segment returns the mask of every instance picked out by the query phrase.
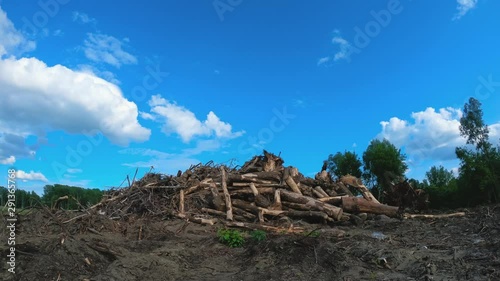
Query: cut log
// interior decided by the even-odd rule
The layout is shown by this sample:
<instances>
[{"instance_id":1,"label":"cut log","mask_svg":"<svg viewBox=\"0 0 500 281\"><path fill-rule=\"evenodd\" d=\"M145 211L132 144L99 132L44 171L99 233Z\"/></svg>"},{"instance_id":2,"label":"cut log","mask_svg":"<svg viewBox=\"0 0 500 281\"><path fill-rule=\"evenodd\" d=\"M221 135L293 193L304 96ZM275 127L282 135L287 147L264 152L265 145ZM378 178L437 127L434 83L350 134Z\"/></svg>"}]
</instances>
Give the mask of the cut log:
<instances>
[{"instance_id":1,"label":"cut log","mask_svg":"<svg viewBox=\"0 0 500 281\"><path fill-rule=\"evenodd\" d=\"M250 183L249 186L251 190L255 197L256 196L259 194L259 193L254 183Z\"/></svg>"},{"instance_id":2,"label":"cut log","mask_svg":"<svg viewBox=\"0 0 500 281\"><path fill-rule=\"evenodd\" d=\"M280 190L281 200L288 201L294 203L304 204L310 208L310 210L320 211L324 212L335 220L339 220L341 218L343 210L335 206L322 202L318 200L285 190Z\"/></svg>"},{"instance_id":3,"label":"cut log","mask_svg":"<svg viewBox=\"0 0 500 281\"><path fill-rule=\"evenodd\" d=\"M316 198L323 198L324 196L324 195L314 189L312 191Z\"/></svg>"},{"instance_id":4,"label":"cut log","mask_svg":"<svg viewBox=\"0 0 500 281\"><path fill-rule=\"evenodd\" d=\"M226 218L231 221L233 220L232 206L231 202L231 198L227 188L226 176L226 172L224 167L223 166L219 169L221 169L221 183L225 200L226 210L227 215Z\"/></svg>"},{"instance_id":5,"label":"cut log","mask_svg":"<svg viewBox=\"0 0 500 281\"><path fill-rule=\"evenodd\" d=\"M184 214L184 190L180 190L179 195L179 212L180 214Z\"/></svg>"},{"instance_id":6,"label":"cut log","mask_svg":"<svg viewBox=\"0 0 500 281\"><path fill-rule=\"evenodd\" d=\"M258 172L242 174L241 177L243 179L256 178L256 179L273 181L276 182L280 182L281 178L281 176L280 172L274 171L270 171L272 172Z\"/></svg>"},{"instance_id":7,"label":"cut log","mask_svg":"<svg viewBox=\"0 0 500 281\"><path fill-rule=\"evenodd\" d=\"M275 181L267 180L262 179L254 177L244 177L243 175L237 174L229 174L228 177L228 182L234 185L234 183L241 182L247 183L251 182L261 184L273 184L277 183Z\"/></svg>"},{"instance_id":8,"label":"cut log","mask_svg":"<svg viewBox=\"0 0 500 281\"><path fill-rule=\"evenodd\" d=\"M190 215L184 214L177 214L178 217L182 219L186 219L187 221L194 222L200 224L213 225L217 222L213 219L208 219L204 218L196 217Z\"/></svg>"},{"instance_id":9,"label":"cut log","mask_svg":"<svg viewBox=\"0 0 500 281\"><path fill-rule=\"evenodd\" d=\"M332 205L339 206L342 204L342 197L345 197L343 196L335 196L331 197L327 197L319 198L318 200L322 202L325 202Z\"/></svg>"},{"instance_id":10,"label":"cut log","mask_svg":"<svg viewBox=\"0 0 500 281\"><path fill-rule=\"evenodd\" d=\"M280 189L277 189L274 193L274 201L271 207L269 208L276 210L281 210L282 208L282 204L280 194Z\"/></svg>"},{"instance_id":11,"label":"cut log","mask_svg":"<svg viewBox=\"0 0 500 281\"><path fill-rule=\"evenodd\" d=\"M317 186L313 188L315 189L313 190L315 190L321 194L322 195L321 198L328 197L330 196L323 190L321 186Z\"/></svg>"},{"instance_id":12,"label":"cut log","mask_svg":"<svg viewBox=\"0 0 500 281\"><path fill-rule=\"evenodd\" d=\"M281 184L277 183L259 183L259 187L273 187L282 188L286 188L286 185ZM249 187L249 183L243 182L234 182L233 181L232 186L228 186L228 188L232 188Z\"/></svg>"},{"instance_id":13,"label":"cut log","mask_svg":"<svg viewBox=\"0 0 500 281\"><path fill-rule=\"evenodd\" d=\"M244 210L250 212L255 215L258 215L259 211L259 207L255 206L251 204L246 201L238 199L233 199L232 203L233 203L234 206Z\"/></svg>"},{"instance_id":14,"label":"cut log","mask_svg":"<svg viewBox=\"0 0 500 281\"><path fill-rule=\"evenodd\" d=\"M309 219L320 220L324 222L333 221L333 219L329 217L326 213L318 211L303 211L289 210L284 213L284 214L292 218L298 218Z\"/></svg>"},{"instance_id":15,"label":"cut log","mask_svg":"<svg viewBox=\"0 0 500 281\"><path fill-rule=\"evenodd\" d=\"M255 202L257 206L266 208L270 206L271 204L271 202L264 196L260 194L254 183L250 183L250 188L252 192L254 195L254 202Z\"/></svg>"},{"instance_id":16,"label":"cut log","mask_svg":"<svg viewBox=\"0 0 500 281\"><path fill-rule=\"evenodd\" d=\"M224 212L219 211L207 208L202 208L201 211L207 213L211 215L214 215L226 218L227 214ZM245 217L237 215L234 215L234 219L238 220L239 221L243 221L247 220Z\"/></svg>"},{"instance_id":17,"label":"cut log","mask_svg":"<svg viewBox=\"0 0 500 281\"><path fill-rule=\"evenodd\" d=\"M462 217L466 216L466 213L464 212L456 212L458 213L442 214L435 215L427 214L404 214L403 217L407 219L408 218L422 218L437 219L455 217Z\"/></svg>"},{"instance_id":18,"label":"cut log","mask_svg":"<svg viewBox=\"0 0 500 281\"><path fill-rule=\"evenodd\" d=\"M242 217L246 219L246 220L255 221L257 217L253 214L242 209L238 208L233 208L233 210L234 214L235 214Z\"/></svg>"},{"instance_id":19,"label":"cut log","mask_svg":"<svg viewBox=\"0 0 500 281\"><path fill-rule=\"evenodd\" d=\"M216 184L212 182L211 184L210 182L211 201L212 205L214 206L216 210L222 211L226 210L225 209L224 203L218 191Z\"/></svg>"},{"instance_id":20,"label":"cut log","mask_svg":"<svg viewBox=\"0 0 500 281\"><path fill-rule=\"evenodd\" d=\"M236 227L253 230L260 230L277 233L295 233L299 234L304 232L304 228L300 227L294 227L292 226L288 228L282 228L278 227L259 224L255 224L238 222L226 222L225 225L229 227Z\"/></svg>"},{"instance_id":21,"label":"cut log","mask_svg":"<svg viewBox=\"0 0 500 281\"><path fill-rule=\"evenodd\" d=\"M342 207L344 211L355 213L366 213L381 214L386 215L390 217L398 217L399 213L399 208L382 204L367 200L363 198L351 197L342 197Z\"/></svg>"},{"instance_id":22,"label":"cut log","mask_svg":"<svg viewBox=\"0 0 500 281\"><path fill-rule=\"evenodd\" d=\"M254 192L252 190L248 189L233 189L235 190L230 190L229 193L230 195L245 194L254 194ZM257 188L258 194L274 194L275 190L274 188L270 187L259 187Z\"/></svg>"},{"instance_id":23,"label":"cut log","mask_svg":"<svg viewBox=\"0 0 500 281\"><path fill-rule=\"evenodd\" d=\"M351 197L355 196L353 194L346 185L345 185L341 182L340 182L335 186L337 187L337 191L338 191L344 194L345 195L351 196Z\"/></svg>"},{"instance_id":24,"label":"cut log","mask_svg":"<svg viewBox=\"0 0 500 281\"><path fill-rule=\"evenodd\" d=\"M291 171L291 167L286 167L283 174L283 178L284 180L287 184L294 192L299 194L302 195L302 193L292 177L290 173Z\"/></svg>"},{"instance_id":25,"label":"cut log","mask_svg":"<svg viewBox=\"0 0 500 281\"><path fill-rule=\"evenodd\" d=\"M360 191L365 199L376 203L380 203L371 193L366 186L364 186L360 179L357 178L351 175L347 175L341 177L340 181L345 184L353 187Z\"/></svg>"}]
</instances>

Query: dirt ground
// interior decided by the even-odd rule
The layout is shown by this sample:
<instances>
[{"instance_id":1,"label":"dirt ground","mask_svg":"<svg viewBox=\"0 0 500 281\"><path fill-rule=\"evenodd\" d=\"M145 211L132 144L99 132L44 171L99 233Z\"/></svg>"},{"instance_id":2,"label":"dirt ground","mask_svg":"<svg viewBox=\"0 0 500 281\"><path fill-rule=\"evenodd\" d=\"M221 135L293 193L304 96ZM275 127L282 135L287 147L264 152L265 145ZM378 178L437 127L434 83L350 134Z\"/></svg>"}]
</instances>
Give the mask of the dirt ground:
<instances>
[{"instance_id":1,"label":"dirt ground","mask_svg":"<svg viewBox=\"0 0 500 281\"><path fill-rule=\"evenodd\" d=\"M131 218L127 221L112 221L108 219L86 218L77 223L63 224L54 219L58 214L37 210L21 217L17 227L16 275L7 272L6 256L8 252L6 227L2 227L0 248L2 264L0 280L210 280L438 280L500 280L500 219L500 206L486 206L478 208L463 210L467 213L466 217L439 219L413 219L401 220L380 216L369 217L364 221L338 223L334 225L319 225L321 229L308 236L303 234L268 234L264 241L258 242L248 239L243 248L230 248L219 242L216 233L220 226L204 226L177 219L147 219ZM312 230L319 226L296 221L293 225L300 225ZM142 240L138 241L139 231Z\"/></svg>"}]
</instances>

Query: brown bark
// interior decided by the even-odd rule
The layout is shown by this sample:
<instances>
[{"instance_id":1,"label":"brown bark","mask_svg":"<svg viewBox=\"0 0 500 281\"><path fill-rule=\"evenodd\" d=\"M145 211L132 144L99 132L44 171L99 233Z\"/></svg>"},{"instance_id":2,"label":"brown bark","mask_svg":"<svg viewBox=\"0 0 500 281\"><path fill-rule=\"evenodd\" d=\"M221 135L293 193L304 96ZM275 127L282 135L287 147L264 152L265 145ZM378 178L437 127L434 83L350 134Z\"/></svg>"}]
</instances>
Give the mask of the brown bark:
<instances>
[{"instance_id":1,"label":"brown bark","mask_svg":"<svg viewBox=\"0 0 500 281\"><path fill-rule=\"evenodd\" d=\"M314 187L314 189L315 190L321 194L322 195L321 198L325 197L329 197L329 195L323 190L321 186L318 186Z\"/></svg>"},{"instance_id":2,"label":"brown bark","mask_svg":"<svg viewBox=\"0 0 500 281\"><path fill-rule=\"evenodd\" d=\"M325 202L332 205L339 206L342 204L342 197L345 197L343 196L336 196L332 197L327 197L319 198L318 200L322 202Z\"/></svg>"},{"instance_id":3,"label":"brown bark","mask_svg":"<svg viewBox=\"0 0 500 281\"><path fill-rule=\"evenodd\" d=\"M184 190L180 190L179 197L179 212L180 214L184 214L184 206L185 208L184 203Z\"/></svg>"},{"instance_id":4,"label":"brown bark","mask_svg":"<svg viewBox=\"0 0 500 281\"><path fill-rule=\"evenodd\" d=\"M302 193L292 177L291 172L291 167L286 167L283 174L283 178L284 180L287 184L294 192L302 195Z\"/></svg>"},{"instance_id":5,"label":"brown bark","mask_svg":"<svg viewBox=\"0 0 500 281\"><path fill-rule=\"evenodd\" d=\"M360 191L365 199L376 203L380 203L363 184L361 180L351 175L347 175L341 177L340 181L345 184L353 187Z\"/></svg>"},{"instance_id":6,"label":"brown bark","mask_svg":"<svg viewBox=\"0 0 500 281\"><path fill-rule=\"evenodd\" d=\"M229 191L230 196L231 195L244 194L254 194L254 192L252 190L248 189L236 189ZM271 187L258 187L257 190L259 194L273 194L275 191L275 189Z\"/></svg>"},{"instance_id":7,"label":"brown bark","mask_svg":"<svg viewBox=\"0 0 500 281\"><path fill-rule=\"evenodd\" d=\"M355 213L366 213L381 214L386 215L390 217L397 217L399 208L382 204L367 200L363 198L351 197L342 197L342 207L345 211Z\"/></svg>"},{"instance_id":8,"label":"brown bark","mask_svg":"<svg viewBox=\"0 0 500 281\"><path fill-rule=\"evenodd\" d=\"M236 227L248 229L253 230L257 229L258 230L262 230L270 232L279 233L297 233L299 234L304 232L304 229L301 227L296 227L284 228L272 226L257 224L246 223L238 222L226 222L225 225L229 227Z\"/></svg>"},{"instance_id":9,"label":"brown bark","mask_svg":"<svg viewBox=\"0 0 500 281\"><path fill-rule=\"evenodd\" d=\"M231 198L227 188L226 177L226 172L224 167L223 166L219 169L221 169L221 182L224 196L226 208L226 216L227 220L233 220L232 206L231 202Z\"/></svg>"},{"instance_id":10,"label":"brown bark","mask_svg":"<svg viewBox=\"0 0 500 281\"><path fill-rule=\"evenodd\" d=\"M464 212L456 212L458 213L442 214L435 215L427 214L404 214L403 218L424 218L437 219L455 217L462 217L466 216L466 213Z\"/></svg>"},{"instance_id":11,"label":"brown bark","mask_svg":"<svg viewBox=\"0 0 500 281\"><path fill-rule=\"evenodd\" d=\"M210 189L212 197L211 203L215 208L216 209L220 211L224 211L225 209L224 203L219 193L215 184L215 183L212 182L210 185Z\"/></svg>"},{"instance_id":12,"label":"brown bark","mask_svg":"<svg viewBox=\"0 0 500 281\"><path fill-rule=\"evenodd\" d=\"M280 190L280 194L282 199L293 203L305 204L306 206L310 206L311 210L323 211L324 212L335 220L339 220L342 215L343 210L335 206L322 202L318 200L285 190Z\"/></svg>"}]
</instances>

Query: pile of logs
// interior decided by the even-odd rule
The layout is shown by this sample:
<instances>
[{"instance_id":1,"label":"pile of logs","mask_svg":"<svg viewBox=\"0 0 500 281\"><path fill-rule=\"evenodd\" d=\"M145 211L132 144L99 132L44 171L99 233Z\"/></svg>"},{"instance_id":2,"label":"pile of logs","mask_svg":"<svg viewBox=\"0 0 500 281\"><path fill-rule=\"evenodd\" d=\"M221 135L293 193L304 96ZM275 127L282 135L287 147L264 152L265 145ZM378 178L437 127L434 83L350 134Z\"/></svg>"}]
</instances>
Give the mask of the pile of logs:
<instances>
[{"instance_id":1,"label":"pile of logs","mask_svg":"<svg viewBox=\"0 0 500 281\"><path fill-rule=\"evenodd\" d=\"M358 178L347 175L334 182L326 169L326 164L313 179L300 174L297 168L290 166L286 167L282 158L265 150L262 155L254 157L239 167L231 168L211 162L204 165L198 164L183 172L179 171L176 176L148 173L137 182L134 178L127 188L109 190L100 203L90 207L114 219L125 218L131 215L173 216L204 224L215 224L218 217L228 225L243 226L250 224L268 229L278 224L296 219L325 223L350 219L351 214L365 213L382 214L391 217L401 217L403 208L398 205L393 206L382 204L374 197Z\"/></svg>"}]
</instances>

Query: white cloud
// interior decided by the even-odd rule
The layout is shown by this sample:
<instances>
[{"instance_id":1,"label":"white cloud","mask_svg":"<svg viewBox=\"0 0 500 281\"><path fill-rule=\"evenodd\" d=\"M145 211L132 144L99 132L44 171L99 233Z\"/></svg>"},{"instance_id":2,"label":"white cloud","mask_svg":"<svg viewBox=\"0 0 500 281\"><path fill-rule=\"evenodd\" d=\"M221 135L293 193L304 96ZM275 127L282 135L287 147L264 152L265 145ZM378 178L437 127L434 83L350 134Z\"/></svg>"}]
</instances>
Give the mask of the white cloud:
<instances>
[{"instance_id":1,"label":"white cloud","mask_svg":"<svg viewBox=\"0 0 500 281\"><path fill-rule=\"evenodd\" d=\"M336 53L335 54L333 60L334 58L334 61L342 60L340 59L350 60L351 49L352 47L350 43L339 35L337 35L332 39L332 43L335 45L339 45L338 46L340 50Z\"/></svg>"},{"instance_id":2,"label":"white cloud","mask_svg":"<svg viewBox=\"0 0 500 281\"><path fill-rule=\"evenodd\" d=\"M89 65L79 65L79 70L83 72L89 73L93 75L97 76L107 81L116 85L120 85L121 83L117 78L115 74L109 71L102 71L93 66Z\"/></svg>"},{"instance_id":3,"label":"white cloud","mask_svg":"<svg viewBox=\"0 0 500 281\"><path fill-rule=\"evenodd\" d=\"M461 109L447 108L443 108L437 111L433 108L429 107L425 111L415 112L411 115L413 122L411 122L394 117L387 121L381 121L382 130L378 137L387 139L398 147L404 147L406 154L410 157L409 162L420 162L425 160L446 161L455 159L455 147L465 145L465 139L460 136L459 128L460 124L459 120L462 115ZM490 125L490 137L492 142L496 143L500 134L500 123Z\"/></svg>"},{"instance_id":4,"label":"white cloud","mask_svg":"<svg viewBox=\"0 0 500 281\"><path fill-rule=\"evenodd\" d=\"M52 35L56 37L63 36L64 34L64 32L60 29L56 29L58 30L53 31Z\"/></svg>"},{"instance_id":5,"label":"white cloud","mask_svg":"<svg viewBox=\"0 0 500 281\"><path fill-rule=\"evenodd\" d=\"M125 99L118 87L102 79L87 73L73 71L60 65L50 67L35 58L24 58L19 60L13 59L0 60L0 93L3 103L3 108L0 112L0 127L3 134L0 138L0 158L19 154L25 156L31 154L30 149L23 146L25 137L29 135L41 135L44 131L55 130L61 130L71 133L81 133L99 130L115 144L126 145L131 141L140 142L147 140L150 135L150 130L143 127L137 121L138 111L136 104ZM1 147L15 146L18 150L16 154Z\"/></svg>"},{"instance_id":6,"label":"white cloud","mask_svg":"<svg viewBox=\"0 0 500 281\"><path fill-rule=\"evenodd\" d=\"M333 60L334 61L345 60L349 62L350 60L350 55L352 54L353 46L345 39L340 35L340 31L336 28L333 33L334 33L334 35L331 41L333 45L338 46L338 49L336 53L331 56L326 56L319 59L317 63L318 66L324 64Z\"/></svg>"},{"instance_id":7,"label":"white cloud","mask_svg":"<svg viewBox=\"0 0 500 281\"><path fill-rule=\"evenodd\" d=\"M16 29L11 21L7 18L7 14L0 8L0 59L7 55L17 55L34 50L36 46L35 42L28 40Z\"/></svg>"},{"instance_id":8,"label":"white cloud","mask_svg":"<svg viewBox=\"0 0 500 281\"><path fill-rule=\"evenodd\" d=\"M127 38L120 40L112 36L101 34L88 33L84 43L83 49L86 57L90 60L96 62L100 62L109 64L119 68L122 64L137 64L137 58L133 55L123 50L123 47L127 44L129 40Z\"/></svg>"},{"instance_id":9,"label":"white cloud","mask_svg":"<svg viewBox=\"0 0 500 281\"><path fill-rule=\"evenodd\" d=\"M6 158L3 158L5 159L0 158L0 164L5 165L10 165L14 164L16 160L15 156L10 156Z\"/></svg>"},{"instance_id":10,"label":"white cloud","mask_svg":"<svg viewBox=\"0 0 500 281\"><path fill-rule=\"evenodd\" d=\"M21 180L28 181L37 181L48 182L47 178L41 173L39 172L35 172L32 170L29 172L28 173L22 170L18 170L16 173L16 178Z\"/></svg>"},{"instance_id":11,"label":"white cloud","mask_svg":"<svg viewBox=\"0 0 500 281\"><path fill-rule=\"evenodd\" d=\"M128 149L123 149L119 151L118 152L122 154L126 154L144 156L152 157L161 159L168 158L172 156L172 154L156 150L143 148L126 148Z\"/></svg>"},{"instance_id":12,"label":"white cloud","mask_svg":"<svg viewBox=\"0 0 500 281\"><path fill-rule=\"evenodd\" d=\"M327 56L328 57L323 57L318 60L317 64L318 66L323 64L326 63L331 60L331 58Z\"/></svg>"},{"instance_id":13,"label":"white cloud","mask_svg":"<svg viewBox=\"0 0 500 281\"><path fill-rule=\"evenodd\" d=\"M457 9L458 11L453 18L453 20L457 20L464 16L467 12L474 8L477 4L477 0L457 0Z\"/></svg>"},{"instance_id":14,"label":"white cloud","mask_svg":"<svg viewBox=\"0 0 500 281\"><path fill-rule=\"evenodd\" d=\"M131 141L145 141L149 136L150 131L140 126L137 120L138 113L137 106L123 97L122 93L118 87L102 79L87 73L73 71L61 65L57 65L50 67L35 58L23 58L19 60L9 59L0 61L0 96L4 97L4 109L0 113L0 122L10 123L17 123L22 128L37 126L39 128L50 127L56 129L61 129L73 133L80 133L84 130L101 129L103 133L117 143L127 143Z\"/></svg>"},{"instance_id":15,"label":"white cloud","mask_svg":"<svg viewBox=\"0 0 500 281\"><path fill-rule=\"evenodd\" d=\"M82 169L73 168L69 168L68 170L67 168L67 172L71 174L80 173L82 172Z\"/></svg>"},{"instance_id":16,"label":"white cloud","mask_svg":"<svg viewBox=\"0 0 500 281\"><path fill-rule=\"evenodd\" d=\"M88 14L82 12L74 11L72 15L73 15L73 21L76 22L83 24L96 24L97 22L97 20L96 19L89 16L88 15Z\"/></svg>"},{"instance_id":17,"label":"white cloud","mask_svg":"<svg viewBox=\"0 0 500 281\"><path fill-rule=\"evenodd\" d=\"M117 152L124 154L146 157L150 159L121 164L124 166L136 168L146 168L148 169L152 166L158 171L169 174L173 174L180 170L184 171L191 166L202 162L194 156L207 152L217 151L224 146L223 141L216 139L210 139L206 140L198 140L194 147L184 149L179 153L170 153L144 148L133 148L123 149Z\"/></svg>"},{"instance_id":18,"label":"white cloud","mask_svg":"<svg viewBox=\"0 0 500 281\"><path fill-rule=\"evenodd\" d=\"M155 118L152 114L145 112L139 112L140 117L146 120L155 120Z\"/></svg>"},{"instance_id":19,"label":"white cloud","mask_svg":"<svg viewBox=\"0 0 500 281\"><path fill-rule=\"evenodd\" d=\"M180 106L173 102L170 102L164 99L159 95L155 95L150 98L149 104L151 107L151 111L156 121L165 123L164 124L162 131L167 134L175 133L179 135L184 142L189 142L193 137L200 136L205 136L205 137L214 135L219 138L233 138L241 136L245 131L232 132L232 126L228 123L222 121L211 111L209 112L205 121L201 121L196 118L195 114L182 106Z\"/></svg>"}]
</instances>

